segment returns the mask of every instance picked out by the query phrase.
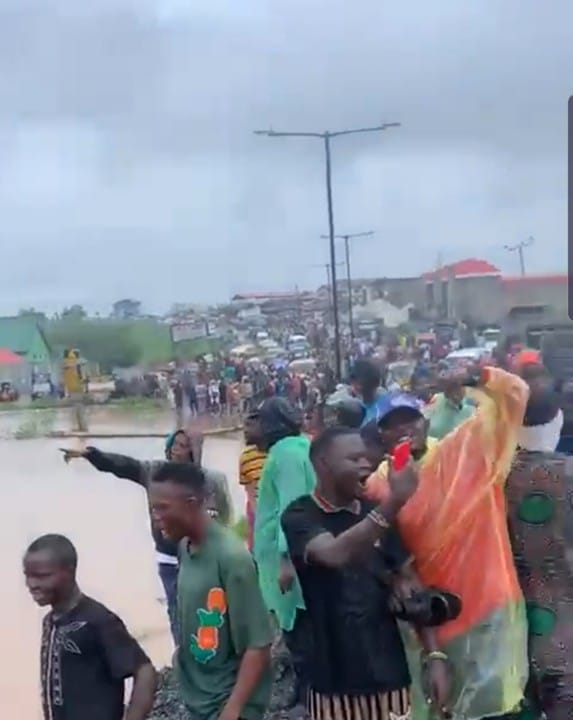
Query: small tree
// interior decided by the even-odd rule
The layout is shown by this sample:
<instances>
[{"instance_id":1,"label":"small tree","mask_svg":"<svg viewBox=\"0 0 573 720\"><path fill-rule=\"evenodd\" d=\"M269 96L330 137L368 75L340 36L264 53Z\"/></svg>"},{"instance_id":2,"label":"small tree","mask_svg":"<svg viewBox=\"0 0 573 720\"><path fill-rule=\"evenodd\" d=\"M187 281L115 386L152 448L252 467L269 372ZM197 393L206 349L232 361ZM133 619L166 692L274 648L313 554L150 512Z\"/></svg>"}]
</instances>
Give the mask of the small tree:
<instances>
[{"instance_id":1,"label":"small tree","mask_svg":"<svg viewBox=\"0 0 573 720\"><path fill-rule=\"evenodd\" d=\"M127 299L122 299L114 303L112 307L112 318L125 320L140 317L141 313L141 302L133 299L125 298Z\"/></svg>"},{"instance_id":2,"label":"small tree","mask_svg":"<svg viewBox=\"0 0 573 720\"><path fill-rule=\"evenodd\" d=\"M64 308L61 314L61 319L74 320L82 320L87 317L87 313L81 305L75 304L71 306Z\"/></svg>"}]
</instances>

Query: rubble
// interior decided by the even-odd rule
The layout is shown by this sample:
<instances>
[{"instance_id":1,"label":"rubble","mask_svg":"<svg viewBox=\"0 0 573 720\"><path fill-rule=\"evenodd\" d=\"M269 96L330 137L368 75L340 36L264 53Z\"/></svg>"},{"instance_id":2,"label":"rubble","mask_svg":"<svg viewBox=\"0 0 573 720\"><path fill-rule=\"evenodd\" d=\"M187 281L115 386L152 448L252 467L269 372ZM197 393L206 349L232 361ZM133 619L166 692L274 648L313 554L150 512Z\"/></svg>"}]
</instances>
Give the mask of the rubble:
<instances>
[{"instance_id":1,"label":"rubble","mask_svg":"<svg viewBox=\"0 0 573 720\"><path fill-rule=\"evenodd\" d=\"M305 720L304 710L299 707L292 708L294 697L294 676L288 652L281 641L277 641L272 649L273 675L274 679L271 700L264 720ZM175 674L171 668L165 668L160 672L159 683L154 708L148 720L193 720L189 711L182 703L180 699Z\"/></svg>"}]
</instances>

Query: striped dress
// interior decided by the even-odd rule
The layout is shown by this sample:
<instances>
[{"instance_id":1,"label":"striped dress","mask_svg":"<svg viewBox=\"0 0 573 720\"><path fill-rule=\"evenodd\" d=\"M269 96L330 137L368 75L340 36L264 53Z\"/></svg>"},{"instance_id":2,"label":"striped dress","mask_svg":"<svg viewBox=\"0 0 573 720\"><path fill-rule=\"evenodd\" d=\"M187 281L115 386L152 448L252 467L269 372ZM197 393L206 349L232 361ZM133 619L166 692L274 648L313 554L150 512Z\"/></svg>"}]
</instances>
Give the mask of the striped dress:
<instances>
[{"instance_id":1,"label":"striped dress","mask_svg":"<svg viewBox=\"0 0 573 720\"><path fill-rule=\"evenodd\" d=\"M247 495L247 500L246 509L248 528L248 544L249 550L252 550L252 543L254 524L256 501L258 490L258 485L267 455L265 452L261 451L254 445L249 445L244 448L241 454L239 461L239 482L245 488Z\"/></svg>"}]
</instances>

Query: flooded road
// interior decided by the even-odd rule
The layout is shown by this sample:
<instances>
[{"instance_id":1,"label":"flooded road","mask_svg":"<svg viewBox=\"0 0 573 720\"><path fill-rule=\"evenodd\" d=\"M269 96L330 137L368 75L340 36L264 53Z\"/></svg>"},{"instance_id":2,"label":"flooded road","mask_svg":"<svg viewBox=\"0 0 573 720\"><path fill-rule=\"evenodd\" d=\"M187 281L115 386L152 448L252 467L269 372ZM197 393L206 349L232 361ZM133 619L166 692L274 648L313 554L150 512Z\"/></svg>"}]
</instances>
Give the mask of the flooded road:
<instances>
[{"instance_id":1,"label":"flooded road","mask_svg":"<svg viewBox=\"0 0 573 720\"><path fill-rule=\"evenodd\" d=\"M59 447L79 447L79 440L68 441L45 439L15 440L1 439L0 444L1 477L0 486L0 524L2 531L0 558L3 575L0 599L0 635L3 639L5 666L0 677L0 717L22 720L40 720L39 665L40 628L43 611L35 606L24 587L21 565L22 554L29 543L42 533L55 532L67 535L76 545L79 555L79 581L84 591L106 604L121 616L158 666L169 662L172 650L160 584L156 572L145 493L134 484L94 470L87 462L80 460L65 465ZM227 473L237 516L242 514L244 498L237 481L237 462L242 442L238 436L205 438L203 464ZM143 459L163 458L163 441L159 439L91 440L97 447ZM126 432L141 428L140 419L109 417L104 414L90 423L90 430ZM171 423L169 416L145 420L144 426L167 432ZM16 422L6 413L0 413L0 436L6 437L6 432ZM56 430L66 427L66 416L55 419Z\"/></svg>"}]
</instances>

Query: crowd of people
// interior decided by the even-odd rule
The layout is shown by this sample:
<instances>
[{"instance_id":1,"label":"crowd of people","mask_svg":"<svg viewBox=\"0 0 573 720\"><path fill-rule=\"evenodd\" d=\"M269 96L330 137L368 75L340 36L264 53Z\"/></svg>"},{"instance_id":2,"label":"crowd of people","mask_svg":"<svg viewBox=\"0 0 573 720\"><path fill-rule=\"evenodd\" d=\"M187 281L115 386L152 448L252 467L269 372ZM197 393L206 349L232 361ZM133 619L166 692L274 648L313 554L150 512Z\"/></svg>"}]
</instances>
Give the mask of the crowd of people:
<instances>
[{"instance_id":1,"label":"crowd of people","mask_svg":"<svg viewBox=\"0 0 573 720\"><path fill-rule=\"evenodd\" d=\"M275 396L286 398L292 403L303 408L312 403L331 386L332 382L329 371L313 361L308 364L313 366L311 370L304 372L290 370L287 366L274 366L272 362L259 362L255 365L242 361L227 361L222 368L206 367L196 373L186 372L174 373L170 385L172 400L180 426L184 424L186 417L190 419L207 416L245 416L267 398Z\"/></svg>"},{"instance_id":2,"label":"crowd of people","mask_svg":"<svg viewBox=\"0 0 573 720\"><path fill-rule=\"evenodd\" d=\"M573 612L572 463L556 449L564 419L550 377L537 357L525 356L510 370L489 366L440 376L437 395L429 402L406 389L385 390L378 367L368 359L354 362L349 384L304 413L300 403L277 393L248 408L244 426L246 445L239 462L239 479L245 490L249 535L246 545L229 526L230 508L227 478L202 464L201 439L181 429L167 439L164 458L150 463L97 450L64 451L64 459L85 458L95 468L138 483L147 491L159 573L167 596L179 691L192 720L261 720L268 705L272 682L271 646L279 634L289 651L296 682L288 712L315 720L425 720L430 717L570 720L573 716ZM34 541L24 556L25 579L35 601L52 607L44 622L41 663L44 710L46 720L144 720L151 711L157 675L146 655L113 612L80 592L75 579L77 556L69 539L53 534ZM129 706L123 710L124 679L134 678Z\"/></svg>"}]
</instances>

